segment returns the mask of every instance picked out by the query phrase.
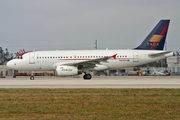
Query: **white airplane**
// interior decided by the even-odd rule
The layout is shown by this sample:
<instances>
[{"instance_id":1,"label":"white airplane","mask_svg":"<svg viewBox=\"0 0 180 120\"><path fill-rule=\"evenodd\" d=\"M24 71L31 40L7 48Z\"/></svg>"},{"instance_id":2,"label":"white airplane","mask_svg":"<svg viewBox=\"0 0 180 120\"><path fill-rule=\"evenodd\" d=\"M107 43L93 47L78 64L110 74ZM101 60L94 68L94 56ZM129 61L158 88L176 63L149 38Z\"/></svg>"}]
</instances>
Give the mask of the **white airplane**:
<instances>
[{"instance_id":1,"label":"white airplane","mask_svg":"<svg viewBox=\"0 0 180 120\"><path fill-rule=\"evenodd\" d=\"M154 67L151 74L153 76L164 76L169 75L161 71L157 71Z\"/></svg>"},{"instance_id":2,"label":"white airplane","mask_svg":"<svg viewBox=\"0 0 180 120\"><path fill-rule=\"evenodd\" d=\"M145 39L138 47L131 50L78 50L74 50L58 51L60 50L52 51L31 51L23 53L17 55L15 59L11 60L7 63L7 66L13 69L19 70L23 70L32 71L32 75L29 79L34 80L33 70L34 71L56 71L58 77L59 76L71 76L80 74L84 73L83 79L91 79L91 75L90 72L93 71L101 70L105 70L110 69L108 70L122 69L128 67L136 66L156 61L168 57L173 56L173 52L171 51L163 51L164 45L166 39L166 35L167 33L170 20L161 20Z\"/></svg>"}]
</instances>

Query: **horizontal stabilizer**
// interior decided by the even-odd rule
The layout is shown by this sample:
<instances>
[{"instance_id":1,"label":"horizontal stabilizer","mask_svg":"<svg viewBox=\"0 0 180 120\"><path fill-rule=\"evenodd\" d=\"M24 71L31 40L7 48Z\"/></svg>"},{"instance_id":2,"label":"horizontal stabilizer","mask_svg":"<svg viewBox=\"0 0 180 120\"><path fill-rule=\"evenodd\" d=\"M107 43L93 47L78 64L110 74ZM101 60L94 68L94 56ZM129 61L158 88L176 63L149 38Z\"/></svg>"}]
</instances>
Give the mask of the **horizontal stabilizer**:
<instances>
[{"instance_id":1,"label":"horizontal stabilizer","mask_svg":"<svg viewBox=\"0 0 180 120\"><path fill-rule=\"evenodd\" d=\"M172 53L173 55L173 52L171 51L165 51L163 52L157 53L149 54L149 57L154 57L165 56L167 54Z\"/></svg>"}]
</instances>

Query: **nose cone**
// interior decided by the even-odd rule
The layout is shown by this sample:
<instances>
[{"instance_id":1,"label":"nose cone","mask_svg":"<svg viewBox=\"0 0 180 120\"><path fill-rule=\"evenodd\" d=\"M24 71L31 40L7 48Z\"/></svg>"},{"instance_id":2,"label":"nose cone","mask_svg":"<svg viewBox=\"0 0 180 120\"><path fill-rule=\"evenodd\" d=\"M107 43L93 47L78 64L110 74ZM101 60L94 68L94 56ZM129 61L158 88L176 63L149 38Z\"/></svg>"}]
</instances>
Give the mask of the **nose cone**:
<instances>
[{"instance_id":1,"label":"nose cone","mask_svg":"<svg viewBox=\"0 0 180 120\"><path fill-rule=\"evenodd\" d=\"M6 65L10 68L13 68L14 63L13 63L11 59L9 62L8 61Z\"/></svg>"}]
</instances>

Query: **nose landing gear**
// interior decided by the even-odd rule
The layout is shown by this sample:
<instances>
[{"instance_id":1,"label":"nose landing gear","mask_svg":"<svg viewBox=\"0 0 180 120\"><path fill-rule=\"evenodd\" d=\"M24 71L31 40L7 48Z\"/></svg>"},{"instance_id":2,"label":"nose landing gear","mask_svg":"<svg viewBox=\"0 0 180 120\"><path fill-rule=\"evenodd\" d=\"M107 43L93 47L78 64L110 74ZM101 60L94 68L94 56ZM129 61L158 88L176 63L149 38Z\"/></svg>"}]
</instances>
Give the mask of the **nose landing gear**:
<instances>
[{"instance_id":1,"label":"nose landing gear","mask_svg":"<svg viewBox=\"0 0 180 120\"><path fill-rule=\"evenodd\" d=\"M30 80L34 80L34 71L32 71L31 75Z\"/></svg>"},{"instance_id":2,"label":"nose landing gear","mask_svg":"<svg viewBox=\"0 0 180 120\"><path fill-rule=\"evenodd\" d=\"M32 76L31 75L30 80L34 80L34 76Z\"/></svg>"}]
</instances>

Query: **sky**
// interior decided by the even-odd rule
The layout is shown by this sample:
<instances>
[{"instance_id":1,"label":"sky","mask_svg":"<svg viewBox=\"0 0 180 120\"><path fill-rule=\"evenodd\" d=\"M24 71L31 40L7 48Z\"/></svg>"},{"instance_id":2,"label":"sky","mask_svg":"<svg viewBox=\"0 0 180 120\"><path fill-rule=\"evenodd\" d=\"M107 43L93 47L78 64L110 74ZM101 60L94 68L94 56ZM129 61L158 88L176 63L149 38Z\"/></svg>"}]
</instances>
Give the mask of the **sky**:
<instances>
[{"instance_id":1,"label":"sky","mask_svg":"<svg viewBox=\"0 0 180 120\"><path fill-rule=\"evenodd\" d=\"M22 49L26 51L37 50L91 50L95 49L95 40L97 40L97 45L98 49L125 49L129 48L131 49L137 47L145 38L161 19L171 19L168 32L166 39L167 45L167 50L176 51L180 51L180 0L0 0L0 45L3 49L8 48L10 53L15 53Z\"/></svg>"}]
</instances>

